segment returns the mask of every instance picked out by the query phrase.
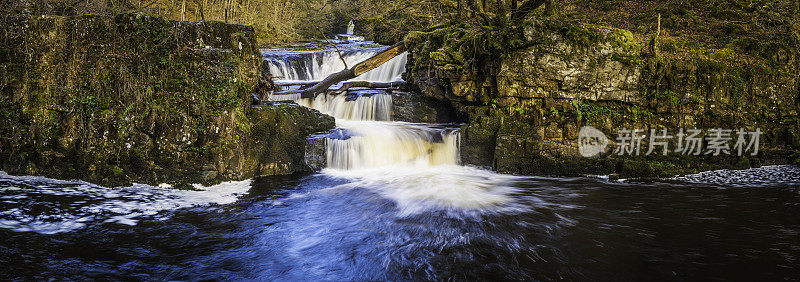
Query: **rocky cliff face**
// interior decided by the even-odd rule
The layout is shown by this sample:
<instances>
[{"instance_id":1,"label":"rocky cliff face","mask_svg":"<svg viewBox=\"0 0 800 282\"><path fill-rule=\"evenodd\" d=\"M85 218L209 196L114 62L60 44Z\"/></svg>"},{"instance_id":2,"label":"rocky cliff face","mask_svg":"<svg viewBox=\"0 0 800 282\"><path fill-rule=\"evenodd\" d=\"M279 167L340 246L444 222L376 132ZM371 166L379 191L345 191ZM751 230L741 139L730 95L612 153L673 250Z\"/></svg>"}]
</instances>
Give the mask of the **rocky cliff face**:
<instances>
[{"instance_id":1,"label":"rocky cliff face","mask_svg":"<svg viewBox=\"0 0 800 282\"><path fill-rule=\"evenodd\" d=\"M286 174L307 169L302 162L304 136L316 131L323 131L334 127L333 119L318 112L294 105L270 105L250 107L251 95L259 82L260 57L252 27L215 22L182 22L165 20L140 14L125 14L117 16L38 17L10 16L3 17L0 47L0 91L0 114L4 118L0 128L0 167L8 173L82 179L104 185L122 185L132 182L154 184L163 183L209 183L265 175Z\"/></svg>"},{"instance_id":2,"label":"rocky cliff face","mask_svg":"<svg viewBox=\"0 0 800 282\"><path fill-rule=\"evenodd\" d=\"M462 129L462 159L468 164L494 168L500 172L522 174L557 174L618 173L628 176L668 176L709 169L746 167L775 162L790 162L797 158L796 151L800 146L798 63L795 57L778 55L767 58L758 58L738 52L734 47L719 49L696 49L692 51L658 50L655 45L634 37L629 31L598 26L566 24L553 20L529 21L506 52L498 56L475 57L476 63L469 63L470 52L479 53L464 43L474 39L467 33L449 29L410 34L405 40L411 52L410 78L427 96L451 103L467 123ZM756 157L686 156L672 152L667 156L616 156L609 151L615 147L617 129L672 130L673 136L679 128L714 128L763 130L760 155ZM584 126L592 126L602 131L612 142L600 157L584 158L578 152L578 131ZM644 139L642 155L648 148Z\"/></svg>"},{"instance_id":3,"label":"rocky cliff face","mask_svg":"<svg viewBox=\"0 0 800 282\"><path fill-rule=\"evenodd\" d=\"M400 121L420 123L449 123L457 120L456 115L450 107L438 100L430 98L420 95L418 91L411 91L407 92L401 91L394 91L391 93L392 99L392 121Z\"/></svg>"}]
</instances>

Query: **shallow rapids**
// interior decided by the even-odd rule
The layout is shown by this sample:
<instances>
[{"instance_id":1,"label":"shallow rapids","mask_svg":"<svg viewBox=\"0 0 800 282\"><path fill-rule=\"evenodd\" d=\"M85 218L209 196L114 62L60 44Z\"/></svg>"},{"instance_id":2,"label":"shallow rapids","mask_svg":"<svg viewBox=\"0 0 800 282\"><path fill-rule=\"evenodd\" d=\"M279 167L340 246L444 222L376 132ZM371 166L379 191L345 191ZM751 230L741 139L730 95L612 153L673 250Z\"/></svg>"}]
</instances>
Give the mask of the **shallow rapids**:
<instances>
[{"instance_id":1,"label":"shallow rapids","mask_svg":"<svg viewBox=\"0 0 800 282\"><path fill-rule=\"evenodd\" d=\"M171 211L183 208L213 204L228 204L234 202L250 188L251 181L228 182L209 187L195 185L195 191L179 190L168 187L154 187L140 184L112 189L80 181L66 181L30 176L11 176L0 171L0 229L6 229L18 232L34 232L44 234L54 234L74 231L98 222L136 225L140 218L163 218Z\"/></svg>"},{"instance_id":2,"label":"shallow rapids","mask_svg":"<svg viewBox=\"0 0 800 282\"><path fill-rule=\"evenodd\" d=\"M344 179L348 183L332 187L332 189L346 189L366 187L375 193L393 201L397 208L399 217L433 211L447 211L465 215L504 212L513 212L520 207L515 205L512 194L518 190L511 185L523 178L493 173L485 170L451 164L447 165L410 164L385 167L352 169L348 170L336 169L324 169L321 174L338 179Z\"/></svg>"},{"instance_id":3,"label":"shallow rapids","mask_svg":"<svg viewBox=\"0 0 800 282\"><path fill-rule=\"evenodd\" d=\"M672 180L666 182L622 183L593 178L558 178L505 176L462 166L443 165L430 167L397 167L393 169L326 170L314 175L255 179L240 196L225 197L227 204L200 201L193 205L161 210L157 214L137 216L135 225L105 220L115 213L101 213L78 228L55 234L35 230L24 231L6 227L0 229L0 280L398 280L594 280L600 277L612 277L616 280L790 280L797 277L800 248L796 238L800 232L800 180L779 178L800 173L799 167L783 166L749 170L745 173L780 184L746 186L746 179L736 185L703 183L704 175L692 176L692 182ZM42 178L32 179L0 175L0 190L24 185L61 187L62 195L21 199L4 198L4 209L19 208L35 221L52 220L42 207L59 208L63 217L87 216L79 207L80 198L89 191L95 199L111 204L119 199L103 200L102 194L116 189ZM3 214L3 220L13 220L19 215Z\"/></svg>"}]
</instances>

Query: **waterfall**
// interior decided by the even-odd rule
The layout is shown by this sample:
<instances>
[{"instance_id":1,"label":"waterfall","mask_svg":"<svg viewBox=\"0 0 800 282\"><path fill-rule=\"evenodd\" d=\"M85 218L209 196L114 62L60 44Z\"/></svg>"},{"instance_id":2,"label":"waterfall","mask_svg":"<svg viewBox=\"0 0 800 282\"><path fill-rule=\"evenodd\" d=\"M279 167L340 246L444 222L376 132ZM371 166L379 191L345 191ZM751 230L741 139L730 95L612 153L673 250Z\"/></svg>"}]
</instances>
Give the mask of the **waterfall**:
<instances>
[{"instance_id":1,"label":"waterfall","mask_svg":"<svg viewBox=\"0 0 800 282\"><path fill-rule=\"evenodd\" d=\"M332 74L346 69L344 64L335 50L326 50L324 51L289 51L271 55L265 59L271 73L277 82L320 81ZM407 60L407 53L403 53L380 66L349 81L362 81L385 82L401 81ZM343 56L349 68L373 56L383 50L383 48L372 48L364 50L343 52Z\"/></svg>"},{"instance_id":2,"label":"waterfall","mask_svg":"<svg viewBox=\"0 0 800 282\"><path fill-rule=\"evenodd\" d=\"M346 34L350 35L354 34L355 25L354 24L352 20L348 23L347 33Z\"/></svg>"},{"instance_id":3,"label":"waterfall","mask_svg":"<svg viewBox=\"0 0 800 282\"><path fill-rule=\"evenodd\" d=\"M338 124L355 135L344 140L332 139L327 140L327 162L329 168L340 169L352 169L378 167L399 164L408 164L417 166L456 165L458 161L458 146L459 136L457 131L429 128L423 125L398 123L353 121L345 121Z\"/></svg>"},{"instance_id":4,"label":"waterfall","mask_svg":"<svg viewBox=\"0 0 800 282\"><path fill-rule=\"evenodd\" d=\"M300 98L299 94L274 96L271 100L292 100L301 105L318 110L334 117L340 130L326 138L326 158L328 168L336 170L351 170L398 166L418 166L429 167L443 165L457 165L459 161L458 149L459 135L457 130L432 125L397 122L392 122L392 96L383 91L369 90L357 90L348 94L321 94L312 99ZM345 68L337 52L332 50L321 51L276 51L265 55L265 60L278 84L287 83L320 81L328 76ZM361 75L351 81L390 82L401 80L401 76L405 69L407 54L405 53L390 60L379 67ZM344 49L343 56L349 68L385 49L385 46L368 48Z\"/></svg>"},{"instance_id":5,"label":"waterfall","mask_svg":"<svg viewBox=\"0 0 800 282\"><path fill-rule=\"evenodd\" d=\"M328 167L336 169L351 169L375 167L398 164L430 166L447 164L456 165L459 161L459 134L457 130L433 127L428 125L399 122L390 122L392 101L391 96L386 94L380 94L358 97L349 101L346 95L330 95L322 94L313 99L297 99L298 104L316 109L337 119L337 126L345 131L345 136L336 136L339 138L328 138L326 142L326 155Z\"/></svg>"},{"instance_id":6,"label":"waterfall","mask_svg":"<svg viewBox=\"0 0 800 282\"><path fill-rule=\"evenodd\" d=\"M368 96L359 97L353 101L347 101L347 95L334 95L320 94L314 99L297 99L296 102L301 105L319 110L321 112L335 117L338 119L348 120L373 121L389 121L391 118L391 110L392 100L390 95L381 94Z\"/></svg>"}]
</instances>

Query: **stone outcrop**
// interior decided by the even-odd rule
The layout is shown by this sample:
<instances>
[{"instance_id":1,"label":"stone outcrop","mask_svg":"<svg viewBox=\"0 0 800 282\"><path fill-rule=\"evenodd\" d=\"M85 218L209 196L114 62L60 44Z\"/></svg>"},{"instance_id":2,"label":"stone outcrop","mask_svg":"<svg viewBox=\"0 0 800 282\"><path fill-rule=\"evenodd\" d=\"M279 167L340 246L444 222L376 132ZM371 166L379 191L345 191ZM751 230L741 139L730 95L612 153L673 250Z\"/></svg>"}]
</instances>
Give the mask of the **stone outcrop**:
<instances>
[{"instance_id":1,"label":"stone outcrop","mask_svg":"<svg viewBox=\"0 0 800 282\"><path fill-rule=\"evenodd\" d=\"M252 151L244 154L250 163L243 166L244 172L241 178L248 178L261 175L283 175L312 170L305 161L306 149L310 146L306 145L306 138L314 133L324 132L335 127L335 121L333 117L322 114L315 110L292 103L275 103L254 107L250 116L253 126L251 130L251 145Z\"/></svg>"},{"instance_id":2,"label":"stone outcrop","mask_svg":"<svg viewBox=\"0 0 800 282\"><path fill-rule=\"evenodd\" d=\"M403 92L401 91L394 91L391 93L392 99L392 120L399 121L422 123L445 123L457 121L456 115L451 108L441 101L420 95L418 91Z\"/></svg>"},{"instance_id":3,"label":"stone outcrop","mask_svg":"<svg viewBox=\"0 0 800 282\"><path fill-rule=\"evenodd\" d=\"M306 141L306 146L304 158L305 163L309 166L312 171L318 171L327 167L327 142L328 134L320 134L308 137Z\"/></svg>"},{"instance_id":4,"label":"stone outcrop","mask_svg":"<svg viewBox=\"0 0 800 282\"><path fill-rule=\"evenodd\" d=\"M546 19L529 21L514 39L504 42L515 46L498 46L495 50L509 49L493 57L490 51L471 49L475 46L494 46L492 42L470 42L476 40L495 40L454 28L447 28L425 33L413 33L405 38L411 52L409 67L410 81L419 86L425 96L452 104L466 124L462 129L462 161L466 164L492 168L503 173L574 175L592 173L618 173L626 177L668 176L718 168L740 168L764 164L791 162L798 158L797 151L800 147L798 68L797 58L790 56L755 58L741 54L730 48L714 49L697 48L689 52L658 52L626 30L561 22ZM762 129L760 156L729 157L688 156L672 153L667 156L618 156L611 154L617 131L624 128L650 130L693 128ZM578 154L578 132L584 125L600 129L612 141L603 155L593 158L585 158ZM472 54L478 54L472 62L466 58ZM648 149L645 139L642 154Z\"/></svg>"},{"instance_id":5,"label":"stone outcrop","mask_svg":"<svg viewBox=\"0 0 800 282\"><path fill-rule=\"evenodd\" d=\"M302 161L305 136L317 131L326 131L334 126L333 118L293 104L277 104L251 107L252 93L259 83L261 59L252 27L218 22L183 22L166 20L141 14L125 14L116 16L6 16L2 18L0 44L0 113L3 121L0 125L0 169L12 174L41 175L65 179L81 179L103 185L125 185L131 182L154 184L164 183L179 184L198 183L209 184L226 180L243 179L263 175L287 174L308 169Z\"/></svg>"}]
</instances>

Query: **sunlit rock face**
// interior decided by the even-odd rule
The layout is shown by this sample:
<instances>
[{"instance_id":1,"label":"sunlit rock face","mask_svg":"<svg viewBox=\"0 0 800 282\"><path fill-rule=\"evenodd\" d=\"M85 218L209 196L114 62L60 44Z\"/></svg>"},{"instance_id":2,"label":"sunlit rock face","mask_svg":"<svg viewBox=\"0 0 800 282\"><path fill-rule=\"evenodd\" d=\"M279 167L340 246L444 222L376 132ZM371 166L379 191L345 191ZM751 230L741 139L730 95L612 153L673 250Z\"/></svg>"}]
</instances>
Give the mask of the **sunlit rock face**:
<instances>
[{"instance_id":1,"label":"sunlit rock face","mask_svg":"<svg viewBox=\"0 0 800 282\"><path fill-rule=\"evenodd\" d=\"M426 97L451 103L467 123L462 129L461 157L465 163L490 168L506 173L576 175L588 173L620 173L632 176L668 176L722 168L745 168L762 164L794 162L800 159L800 127L796 109L800 100L796 76L797 58L773 56L747 61L732 49L698 49L692 54L661 51L625 30L560 22L556 19L541 19L526 24L514 42L518 49L486 38L484 45L499 44L510 50L500 56L482 55L471 66L468 59L477 49L444 39L472 36L455 28L409 34L405 41L409 51L409 81L417 85ZM759 156L696 157L673 154L666 157L617 157L610 154L616 143L617 129L669 128L674 134L680 128L765 129L762 146L775 150L762 151ZM606 152L597 158L583 158L578 151L578 128L591 126L603 132L611 141Z\"/></svg>"},{"instance_id":2,"label":"sunlit rock face","mask_svg":"<svg viewBox=\"0 0 800 282\"><path fill-rule=\"evenodd\" d=\"M498 89L501 97L542 98L550 97L557 98L599 100L616 100L626 102L639 102L640 97L638 88L641 75L641 66L624 62L618 58L628 55L623 48L617 47L606 41L600 42L593 46L581 46L570 44L556 34L552 38L558 42L554 45L545 45L533 47L518 51L509 58L502 61L499 72ZM610 41L615 35L608 33L603 35ZM625 35L617 35L623 39Z\"/></svg>"}]
</instances>

